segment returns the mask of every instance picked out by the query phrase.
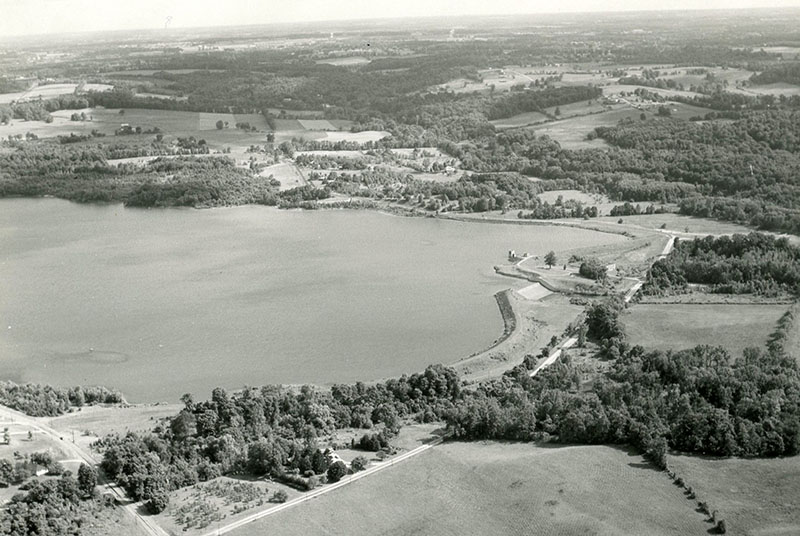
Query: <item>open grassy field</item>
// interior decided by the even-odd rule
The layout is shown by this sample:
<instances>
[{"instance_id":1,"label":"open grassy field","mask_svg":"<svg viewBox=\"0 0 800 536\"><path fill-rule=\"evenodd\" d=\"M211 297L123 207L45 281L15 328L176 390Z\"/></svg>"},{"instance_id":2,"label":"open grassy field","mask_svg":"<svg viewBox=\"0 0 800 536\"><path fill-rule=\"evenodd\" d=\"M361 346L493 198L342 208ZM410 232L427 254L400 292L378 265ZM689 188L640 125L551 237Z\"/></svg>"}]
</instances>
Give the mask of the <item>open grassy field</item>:
<instances>
[{"instance_id":1,"label":"open grassy field","mask_svg":"<svg viewBox=\"0 0 800 536\"><path fill-rule=\"evenodd\" d=\"M787 305L726 305L664 304L638 304L629 309L622 318L631 343L641 345L647 349L674 350L682 350L704 344L725 346L731 353L732 357L740 357L745 347L754 347L765 348L768 337L775 329L778 320L787 309Z\"/></svg>"},{"instance_id":2,"label":"open grassy field","mask_svg":"<svg viewBox=\"0 0 800 536\"><path fill-rule=\"evenodd\" d=\"M619 217L605 216L592 220L599 223L616 224L621 228L632 226L650 229L660 229L662 225L665 225L664 229L681 233L699 234L703 235L716 234L750 233L752 229L738 224L710 219L689 216L672 213L628 216ZM645 208L649 203L638 203ZM617 223L620 218L624 221L621 225Z\"/></svg>"},{"instance_id":3,"label":"open grassy field","mask_svg":"<svg viewBox=\"0 0 800 536\"><path fill-rule=\"evenodd\" d=\"M183 404L143 404L127 406L90 406L82 407L77 411L46 420L48 426L68 434L75 430L76 436L85 432L89 432L94 435L102 436L114 433L123 434L129 431L138 431L149 430L162 418L174 416L183 408Z\"/></svg>"},{"instance_id":4,"label":"open grassy field","mask_svg":"<svg viewBox=\"0 0 800 536\"><path fill-rule=\"evenodd\" d=\"M752 93L767 95L776 95L774 96L785 95L789 96L796 95L800 95L800 86L793 84L778 82L777 83L754 86L749 86L746 91Z\"/></svg>"},{"instance_id":5,"label":"open grassy field","mask_svg":"<svg viewBox=\"0 0 800 536\"><path fill-rule=\"evenodd\" d=\"M585 534L608 535L670 535L703 534L710 527L665 475L653 469L638 455L608 446L547 448L528 444L483 442L479 443L452 443L438 446L389 470L369 477L314 501L257 521L234 531L235 536L270 534L293 535L323 534L356 536L361 534L432 535L547 535L551 536Z\"/></svg>"},{"instance_id":6,"label":"open grassy field","mask_svg":"<svg viewBox=\"0 0 800 536\"><path fill-rule=\"evenodd\" d=\"M291 163L280 163L265 168L261 170L260 175L264 177L272 176L281 183L280 190L286 190L300 186L304 186L308 183L297 167Z\"/></svg>"},{"instance_id":7,"label":"open grassy field","mask_svg":"<svg viewBox=\"0 0 800 536\"><path fill-rule=\"evenodd\" d=\"M554 204L561 195L563 201L573 200L588 206L610 207L615 204L602 194L590 194L582 192L578 190L551 190L537 195L540 200L552 204Z\"/></svg>"},{"instance_id":8,"label":"open grassy field","mask_svg":"<svg viewBox=\"0 0 800 536\"><path fill-rule=\"evenodd\" d=\"M587 140L586 138L589 133L599 126L614 126L621 120L627 118L638 119L641 112L628 106L619 106L610 111L572 117L538 126L530 127L540 135L544 134L559 142L565 148L571 149L590 148L602 148L608 146L603 139Z\"/></svg>"},{"instance_id":9,"label":"open grassy field","mask_svg":"<svg viewBox=\"0 0 800 536\"><path fill-rule=\"evenodd\" d=\"M546 115L539 112L529 112L520 114L511 117L490 121L496 128L500 129L518 127L531 125L547 121L548 117Z\"/></svg>"},{"instance_id":10,"label":"open grassy field","mask_svg":"<svg viewBox=\"0 0 800 536\"><path fill-rule=\"evenodd\" d=\"M333 142L340 141L352 141L360 143L378 140L389 135L386 131L366 131L354 133L347 130L352 126L352 122L343 120L328 120L312 117L297 119L274 119L275 131L275 140L279 142L288 141L294 138L301 138L309 140L321 140Z\"/></svg>"},{"instance_id":11,"label":"open grassy field","mask_svg":"<svg viewBox=\"0 0 800 536\"><path fill-rule=\"evenodd\" d=\"M696 491L698 500L707 502L711 510L718 510L718 516L726 521L727 534L738 536L784 536L800 534L800 457L769 459L716 459L692 456L675 456L669 455L669 465Z\"/></svg>"},{"instance_id":12,"label":"open grassy field","mask_svg":"<svg viewBox=\"0 0 800 536\"><path fill-rule=\"evenodd\" d=\"M597 100L592 100L590 105L587 101L580 101L569 104L549 108L545 109L545 112L555 117L557 108L560 112L559 117L564 119L577 116L597 113L600 112L607 111L608 107Z\"/></svg>"}]
</instances>

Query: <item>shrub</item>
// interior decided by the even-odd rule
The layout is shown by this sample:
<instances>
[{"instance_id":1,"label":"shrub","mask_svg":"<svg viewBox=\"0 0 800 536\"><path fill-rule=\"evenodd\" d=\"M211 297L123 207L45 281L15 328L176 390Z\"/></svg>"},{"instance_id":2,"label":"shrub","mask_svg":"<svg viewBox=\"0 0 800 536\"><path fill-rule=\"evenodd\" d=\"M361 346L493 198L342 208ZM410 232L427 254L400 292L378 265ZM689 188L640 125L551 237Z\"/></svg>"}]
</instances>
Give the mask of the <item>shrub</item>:
<instances>
[{"instance_id":1,"label":"shrub","mask_svg":"<svg viewBox=\"0 0 800 536\"><path fill-rule=\"evenodd\" d=\"M363 456L357 456L351 463L351 467L355 473L366 469L368 464L368 460Z\"/></svg>"},{"instance_id":2,"label":"shrub","mask_svg":"<svg viewBox=\"0 0 800 536\"><path fill-rule=\"evenodd\" d=\"M146 507L151 514L156 514L160 513L166 509L169 503L169 497L166 490L160 489L152 492L150 498L146 503Z\"/></svg>"},{"instance_id":3,"label":"shrub","mask_svg":"<svg viewBox=\"0 0 800 536\"><path fill-rule=\"evenodd\" d=\"M606 266L598 260L593 258L590 258L581 263L579 270L579 274L583 277L597 281L601 281L605 279L607 274Z\"/></svg>"},{"instance_id":4,"label":"shrub","mask_svg":"<svg viewBox=\"0 0 800 536\"><path fill-rule=\"evenodd\" d=\"M329 482L338 482L341 478L347 474L347 467L344 462L340 461L336 461L328 467L327 475Z\"/></svg>"},{"instance_id":5,"label":"shrub","mask_svg":"<svg viewBox=\"0 0 800 536\"><path fill-rule=\"evenodd\" d=\"M286 491L282 490L276 490L270 498L270 502L277 503L283 503L287 501L288 495Z\"/></svg>"}]
</instances>

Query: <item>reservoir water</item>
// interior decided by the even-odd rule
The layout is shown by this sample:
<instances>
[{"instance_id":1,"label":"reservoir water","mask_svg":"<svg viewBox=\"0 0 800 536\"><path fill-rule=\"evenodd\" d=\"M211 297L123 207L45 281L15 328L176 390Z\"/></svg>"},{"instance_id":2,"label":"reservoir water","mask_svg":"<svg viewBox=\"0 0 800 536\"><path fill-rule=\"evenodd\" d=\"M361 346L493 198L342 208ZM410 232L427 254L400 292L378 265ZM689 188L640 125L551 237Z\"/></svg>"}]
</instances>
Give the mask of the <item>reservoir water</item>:
<instances>
[{"instance_id":1,"label":"reservoir water","mask_svg":"<svg viewBox=\"0 0 800 536\"><path fill-rule=\"evenodd\" d=\"M493 274L493 265L504 262L508 249L536 253L625 240L620 236L570 228L475 224L391 216L369 211L284 211L256 206L206 210L181 209L153 210L126 209L120 205L81 205L54 199L0 199L0 379L48 383L63 386L99 384L120 389L131 402L175 401L186 391L204 399L216 385L230 389L270 383L331 383L384 378L419 371L431 363L452 363L490 344L503 331L493 292L525 284Z\"/></svg>"}]
</instances>

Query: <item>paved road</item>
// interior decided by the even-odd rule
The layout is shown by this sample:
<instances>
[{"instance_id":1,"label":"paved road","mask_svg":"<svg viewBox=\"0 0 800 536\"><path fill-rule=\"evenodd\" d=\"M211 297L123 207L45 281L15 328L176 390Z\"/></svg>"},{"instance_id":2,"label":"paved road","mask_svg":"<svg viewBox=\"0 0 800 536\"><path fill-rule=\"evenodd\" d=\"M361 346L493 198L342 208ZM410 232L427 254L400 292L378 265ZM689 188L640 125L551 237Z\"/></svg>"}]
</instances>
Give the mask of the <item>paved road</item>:
<instances>
[{"instance_id":1,"label":"paved road","mask_svg":"<svg viewBox=\"0 0 800 536\"><path fill-rule=\"evenodd\" d=\"M529 373L529 377L534 377L543 369L553 364L562 354L562 350L567 349L573 346L577 343L577 337L570 337L561 344L557 348L548 358Z\"/></svg>"},{"instance_id":2,"label":"paved road","mask_svg":"<svg viewBox=\"0 0 800 536\"><path fill-rule=\"evenodd\" d=\"M326 485L318 489L304 494L292 500L269 509L258 512L207 533L202 536L212 536L224 534L254 521L277 513L314 499L324 494L335 490L368 476L388 468L396 464L426 451L442 442L441 437L431 442L416 448L408 452L372 466L363 471L349 476L333 484Z\"/></svg>"},{"instance_id":3,"label":"paved road","mask_svg":"<svg viewBox=\"0 0 800 536\"><path fill-rule=\"evenodd\" d=\"M91 453L84 450L65 438L64 434L42 423L38 420L5 406L0 405L0 420L13 422L36 430L41 434L47 435L54 441L71 457L71 461L80 461L92 466L96 466L98 462ZM99 483L100 490L106 490L113 494L122 505L125 512L132 517L139 527L147 534L151 536L168 536L166 532L149 519L142 516L136 511L137 505L128 498L126 492L114 483L106 480L101 473Z\"/></svg>"}]
</instances>

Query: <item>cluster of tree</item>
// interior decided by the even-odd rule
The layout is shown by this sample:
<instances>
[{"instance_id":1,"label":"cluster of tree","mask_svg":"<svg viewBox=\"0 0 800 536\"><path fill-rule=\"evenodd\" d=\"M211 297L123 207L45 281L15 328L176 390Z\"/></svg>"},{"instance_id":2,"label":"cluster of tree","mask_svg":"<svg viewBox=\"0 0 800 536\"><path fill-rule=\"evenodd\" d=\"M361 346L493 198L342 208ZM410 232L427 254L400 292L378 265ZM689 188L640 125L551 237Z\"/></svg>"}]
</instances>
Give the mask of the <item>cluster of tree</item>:
<instances>
[{"instance_id":1,"label":"cluster of tree","mask_svg":"<svg viewBox=\"0 0 800 536\"><path fill-rule=\"evenodd\" d=\"M797 305L787 311L779 320L775 330L770 336L768 343L768 348L771 353L778 353L782 354L787 352L786 344L798 330L798 326L796 323L796 317L798 310Z\"/></svg>"},{"instance_id":2,"label":"cluster of tree","mask_svg":"<svg viewBox=\"0 0 800 536\"><path fill-rule=\"evenodd\" d=\"M588 258L582 260L579 269L579 274L583 277L595 280L596 281L602 281L606 279L607 275L607 269L606 265L596 258Z\"/></svg>"},{"instance_id":3,"label":"cluster of tree","mask_svg":"<svg viewBox=\"0 0 800 536\"><path fill-rule=\"evenodd\" d=\"M149 162L145 168L148 178L136 184L123 199L126 206L145 207L187 206L192 207L207 207L255 204L276 205L278 202L277 183L256 176L248 170L238 168L233 160L227 157L202 158L180 157L171 159L161 158Z\"/></svg>"},{"instance_id":4,"label":"cluster of tree","mask_svg":"<svg viewBox=\"0 0 800 536\"><path fill-rule=\"evenodd\" d=\"M578 202L569 202L562 205L551 205L546 202L528 212L519 211L517 216L521 219L548 219L571 218L593 218L598 216L598 210L596 206L584 207L582 203Z\"/></svg>"},{"instance_id":5,"label":"cluster of tree","mask_svg":"<svg viewBox=\"0 0 800 536\"><path fill-rule=\"evenodd\" d=\"M154 512L164 508L168 491L224 474L241 473L269 475L305 489L319 482L318 476L329 471L332 465L318 447L316 438L344 427L371 428L380 424L388 432L399 429L401 417L415 416L422 421L432 421L460 396L459 378L453 369L432 365L424 373L407 376L370 386L362 384L333 386L330 391L321 391L307 386L297 390L273 386L256 389L247 388L231 396L222 389L215 389L210 400L196 404L189 395L183 397L185 408L166 425L158 427L149 435L108 436L96 444L104 452L102 467L137 500L146 500ZM385 441L385 434L378 434L378 442Z\"/></svg>"},{"instance_id":6,"label":"cluster of tree","mask_svg":"<svg viewBox=\"0 0 800 536\"><path fill-rule=\"evenodd\" d=\"M583 101L588 101L598 98L602 95L602 91L599 87L585 86L566 86L555 88L548 88L537 91L513 92L509 96L493 100L488 108L487 115L488 119L492 120L510 117L518 114L536 111L540 112L547 108Z\"/></svg>"},{"instance_id":7,"label":"cluster of tree","mask_svg":"<svg viewBox=\"0 0 800 536\"><path fill-rule=\"evenodd\" d=\"M653 78L634 76L625 76L619 78L618 83L624 85L634 85L658 88L661 89L674 89L683 90L684 88L683 84L676 82L676 80L669 78Z\"/></svg>"},{"instance_id":8,"label":"cluster of tree","mask_svg":"<svg viewBox=\"0 0 800 536\"><path fill-rule=\"evenodd\" d=\"M752 293L764 295L774 295L780 293L790 293L800 297L800 248L791 244L787 239L755 232L747 235L712 237L677 242L669 256L656 262L651 268L642 289L643 294L658 295L668 292L681 292L686 290L689 284L709 285L712 293Z\"/></svg>"},{"instance_id":9,"label":"cluster of tree","mask_svg":"<svg viewBox=\"0 0 800 536\"><path fill-rule=\"evenodd\" d=\"M68 536L81 533L82 527L94 518L98 509L113 507L113 502L109 503L94 498L97 477L95 470L82 463L76 478L66 471L59 479L49 479L44 481L34 480L25 485L25 492L14 495L9 503L5 505L3 514L0 518L0 534L10 536L28 536L32 534L43 536Z\"/></svg>"},{"instance_id":10,"label":"cluster of tree","mask_svg":"<svg viewBox=\"0 0 800 536\"><path fill-rule=\"evenodd\" d=\"M96 404L120 404L125 403L122 394L118 391L99 386L67 388L36 384L18 384L8 381L0 381L0 404L33 416L57 416L69 411L73 407Z\"/></svg>"},{"instance_id":11,"label":"cluster of tree","mask_svg":"<svg viewBox=\"0 0 800 536\"><path fill-rule=\"evenodd\" d=\"M613 206L609 214L611 216L627 216L645 214L661 214L666 212L665 207L656 207L652 204L642 209L639 204L634 205L629 202L623 203L625 204Z\"/></svg>"},{"instance_id":12,"label":"cluster of tree","mask_svg":"<svg viewBox=\"0 0 800 536\"><path fill-rule=\"evenodd\" d=\"M290 208L300 206L304 203L330 198L331 190L327 188L316 188L309 185L292 188L280 192L278 205L282 208Z\"/></svg>"},{"instance_id":13,"label":"cluster of tree","mask_svg":"<svg viewBox=\"0 0 800 536\"><path fill-rule=\"evenodd\" d=\"M781 82L800 85L800 62L781 62L776 64L771 65L761 72L750 77L750 81L754 84L759 85L763 85Z\"/></svg>"},{"instance_id":14,"label":"cluster of tree","mask_svg":"<svg viewBox=\"0 0 800 536\"><path fill-rule=\"evenodd\" d=\"M693 197L680 201L679 212L685 215L723 220L752 226L764 230L781 231L800 235L800 210L775 206L765 201L743 198L701 197Z\"/></svg>"}]
</instances>

